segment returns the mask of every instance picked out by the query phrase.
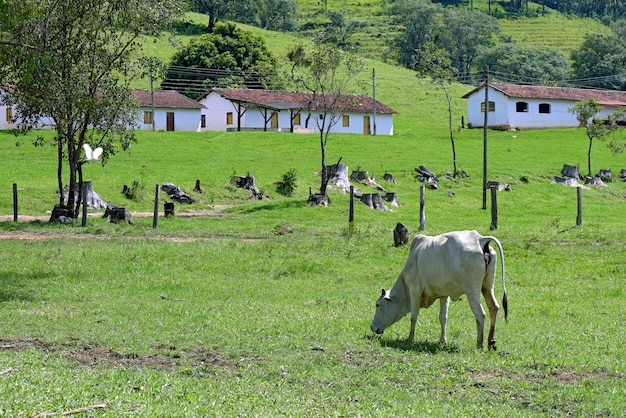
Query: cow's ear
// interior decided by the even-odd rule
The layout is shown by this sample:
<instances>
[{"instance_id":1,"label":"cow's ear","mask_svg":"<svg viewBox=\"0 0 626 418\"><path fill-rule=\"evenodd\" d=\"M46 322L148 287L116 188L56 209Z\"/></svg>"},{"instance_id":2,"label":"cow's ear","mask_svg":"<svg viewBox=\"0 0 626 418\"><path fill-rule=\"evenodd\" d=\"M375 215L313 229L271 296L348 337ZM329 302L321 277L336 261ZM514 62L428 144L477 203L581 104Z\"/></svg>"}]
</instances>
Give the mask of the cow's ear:
<instances>
[{"instance_id":1,"label":"cow's ear","mask_svg":"<svg viewBox=\"0 0 626 418\"><path fill-rule=\"evenodd\" d=\"M383 288L382 290L381 297L385 297L386 295L386 290Z\"/></svg>"}]
</instances>

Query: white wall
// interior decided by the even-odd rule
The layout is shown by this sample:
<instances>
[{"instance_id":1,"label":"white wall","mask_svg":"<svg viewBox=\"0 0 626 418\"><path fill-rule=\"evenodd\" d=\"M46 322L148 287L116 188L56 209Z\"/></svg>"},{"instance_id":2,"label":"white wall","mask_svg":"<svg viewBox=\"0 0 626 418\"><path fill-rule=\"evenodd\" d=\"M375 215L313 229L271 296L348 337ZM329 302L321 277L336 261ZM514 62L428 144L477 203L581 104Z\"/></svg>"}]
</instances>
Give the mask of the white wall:
<instances>
[{"instance_id":1,"label":"white wall","mask_svg":"<svg viewBox=\"0 0 626 418\"><path fill-rule=\"evenodd\" d=\"M174 131L183 131L200 132L201 116L201 109L155 108L154 120L155 122L155 131L166 131L167 125L167 112L174 112ZM140 130L152 130L152 124L144 124L144 111L151 111L151 108L145 108L141 107L139 111L136 128Z\"/></svg>"},{"instance_id":2,"label":"white wall","mask_svg":"<svg viewBox=\"0 0 626 418\"><path fill-rule=\"evenodd\" d=\"M488 113L488 127L522 128L553 128L578 127L579 123L575 115L568 110L578 102L567 100L537 99L517 98L507 96L490 88L488 100L495 102L495 112ZM484 124L484 113L480 111L480 106L484 99L484 88L468 97L468 123L473 128L482 128ZM597 117L604 118L618 109L614 106L604 106ZM517 112L517 102L527 102L527 112ZM550 104L550 113L539 113L539 104Z\"/></svg>"},{"instance_id":3,"label":"white wall","mask_svg":"<svg viewBox=\"0 0 626 418\"><path fill-rule=\"evenodd\" d=\"M235 105L215 92L211 92L208 96L199 101L206 107L202 111L206 118L206 127L202 130L213 131L225 131L229 129L233 130L237 129L237 110ZM349 114L349 126L343 127L341 115L338 121L333 127L332 132L339 133L352 133L363 134L364 128L364 116L370 116L370 132L373 132L373 114ZM263 129L265 125L264 115L262 109L249 107L241 117L241 129ZM376 120L377 134L388 135L393 135L393 114L378 114ZM291 111L281 109L278 113L278 130L289 133L291 126ZM300 130L306 127L306 120L309 115L307 111L300 111L300 124L294 124L294 130ZM318 128L314 118L319 117L320 112L311 112L311 118L308 125L308 129L318 133ZM233 123L228 125L226 115L230 111L233 116ZM271 122L267 121L267 129L271 131ZM267 118L271 115L272 111L268 109Z\"/></svg>"}]
</instances>

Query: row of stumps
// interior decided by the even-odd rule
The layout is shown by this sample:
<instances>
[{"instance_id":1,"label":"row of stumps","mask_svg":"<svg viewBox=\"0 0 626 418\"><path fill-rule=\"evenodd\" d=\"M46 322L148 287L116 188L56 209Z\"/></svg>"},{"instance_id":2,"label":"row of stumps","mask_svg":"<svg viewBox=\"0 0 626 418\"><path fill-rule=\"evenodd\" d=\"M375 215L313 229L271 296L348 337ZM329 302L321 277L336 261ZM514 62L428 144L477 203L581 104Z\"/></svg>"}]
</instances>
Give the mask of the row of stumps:
<instances>
[{"instance_id":1,"label":"row of stumps","mask_svg":"<svg viewBox=\"0 0 626 418\"><path fill-rule=\"evenodd\" d=\"M498 221L497 196L497 187L490 187L491 197L491 220L490 229L493 230L497 229ZM420 218L419 231L425 230L426 226L425 205L425 187L420 185ZM160 197L160 186L158 183L155 188L155 193L153 219L153 228L158 228L159 209ZM577 211L576 226L582 226L582 191L580 187L577 187ZM17 183L13 183L13 221L18 223L18 188ZM87 211L87 186L83 185L82 219L81 226L86 227ZM354 187L350 186L349 226L352 228L354 224ZM174 203L165 203L165 216L174 215Z\"/></svg>"}]
</instances>

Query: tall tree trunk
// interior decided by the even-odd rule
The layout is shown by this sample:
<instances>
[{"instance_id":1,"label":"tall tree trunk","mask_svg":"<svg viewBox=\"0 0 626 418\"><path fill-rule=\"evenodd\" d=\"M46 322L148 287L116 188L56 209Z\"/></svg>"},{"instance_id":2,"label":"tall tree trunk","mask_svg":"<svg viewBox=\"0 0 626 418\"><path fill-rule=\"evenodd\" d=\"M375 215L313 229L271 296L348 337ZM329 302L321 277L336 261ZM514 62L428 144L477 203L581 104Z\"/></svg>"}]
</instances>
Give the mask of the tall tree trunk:
<instances>
[{"instance_id":1,"label":"tall tree trunk","mask_svg":"<svg viewBox=\"0 0 626 418\"><path fill-rule=\"evenodd\" d=\"M449 117L449 132L451 145L452 149L453 159L453 177L456 177L457 173L456 151L455 146L454 136L453 129L453 119L452 104L452 100L449 93L444 80L441 81L442 88L445 94L447 100Z\"/></svg>"},{"instance_id":2,"label":"tall tree trunk","mask_svg":"<svg viewBox=\"0 0 626 418\"><path fill-rule=\"evenodd\" d=\"M59 206L63 206L65 202L65 199L63 191L63 181L62 177L63 165L63 142L61 139L57 141L58 161L57 176L59 195Z\"/></svg>"},{"instance_id":3,"label":"tall tree trunk","mask_svg":"<svg viewBox=\"0 0 626 418\"><path fill-rule=\"evenodd\" d=\"M589 137L589 141L588 156L588 175L591 176L591 157L593 138L591 137Z\"/></svg>"}]
</instances>

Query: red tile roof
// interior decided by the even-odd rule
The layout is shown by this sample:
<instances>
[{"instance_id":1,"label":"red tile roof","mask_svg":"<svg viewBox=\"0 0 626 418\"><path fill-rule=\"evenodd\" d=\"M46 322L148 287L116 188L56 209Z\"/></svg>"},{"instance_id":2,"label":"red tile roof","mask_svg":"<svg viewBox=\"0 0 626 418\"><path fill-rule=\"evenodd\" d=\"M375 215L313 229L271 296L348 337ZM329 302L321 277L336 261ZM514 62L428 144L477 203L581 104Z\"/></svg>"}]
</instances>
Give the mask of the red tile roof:
<instances>
[{"instance_id":1,"label":"red tile roof","mask_svg":"<svg viewBox=\"0 0 626 418\"><path fill-rule=\"evenodd\" d=\"M154 91L154 104L155 108L167 108L190 109L200 109L205 107L196 101L185 96L173 90L160 90L158 91ZM134 89L133 93L138 100L141 107L151 107L151 92L147 90Z\"/></svg>"},{"instance_id":2,"label":"red tile roof","mask_svg":"<svg viewBox=\"0 0 626 418\"><path fill-rule=\"evenodd\" d=\"M510 84L504 83L494 83L489 85L495 90L500 92L509 97L562 100L567 100L578 101L590 99L595 99L599 104L603 105L626 106L626 91L604 90L573 88ZM484 83L463 96L463 98L467 98L484 87Z\"/></svg>"},{"instance_id":3,"label":"red tile roof","mask_svg":"<svg viewBox=\"0 0 626 418\"><path fill-rule=\"evenodd\" d=\"M309 104L313 99L313 94L309 92L300 92L278 91L251 89L214 88L201 95L198 100L205 98L212 92L216 92L228 100L262 106L275 109L307 109ZM372 113L374 110L374 103L373 99L366 95L361 95L352 94L348 95L343 95L339 98L338 107L350 112L363 113ZM397 112L388 106L376 101L376 112L382 114L392 114ZM318 96L317 101L313 103L312 110L319 110L323 107L321 100L322 98Z\"/></svg>"}]
</instances>

